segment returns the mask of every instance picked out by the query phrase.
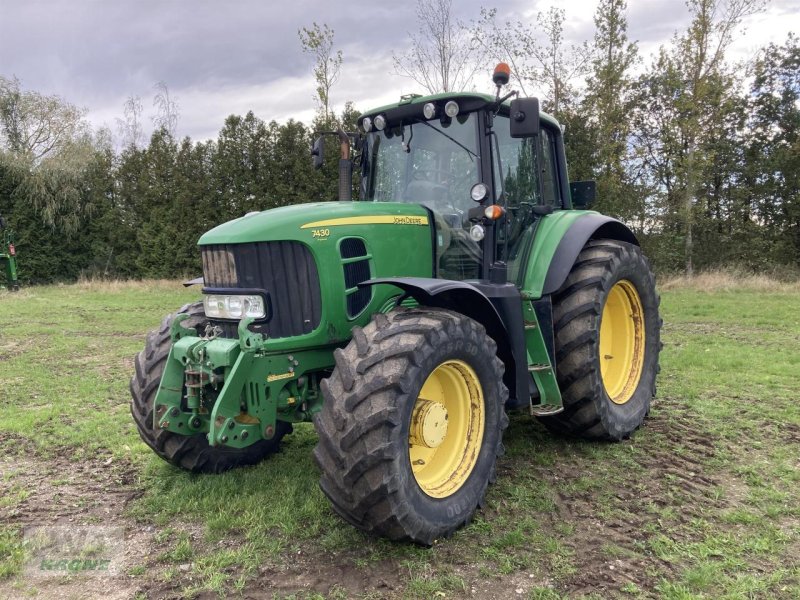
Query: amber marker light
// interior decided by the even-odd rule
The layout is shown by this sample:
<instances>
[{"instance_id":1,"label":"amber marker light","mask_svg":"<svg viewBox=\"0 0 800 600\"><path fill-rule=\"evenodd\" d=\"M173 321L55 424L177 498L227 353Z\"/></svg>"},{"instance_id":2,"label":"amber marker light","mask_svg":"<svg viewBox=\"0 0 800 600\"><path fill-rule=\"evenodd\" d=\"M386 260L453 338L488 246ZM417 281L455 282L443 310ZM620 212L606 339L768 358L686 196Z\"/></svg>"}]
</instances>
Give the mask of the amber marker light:
<instances>
[{"instance_id":1,"label":"amber marker light","mask_svg":"<svg viewBox=\"0 0 800 600\"><path fill-rule=\"evenodd\" d=\"M494 221L500 219L505 213L504 207L497 205L491 205L485 208L484 214L486 218Z\"/></svg>"}]
</instances>

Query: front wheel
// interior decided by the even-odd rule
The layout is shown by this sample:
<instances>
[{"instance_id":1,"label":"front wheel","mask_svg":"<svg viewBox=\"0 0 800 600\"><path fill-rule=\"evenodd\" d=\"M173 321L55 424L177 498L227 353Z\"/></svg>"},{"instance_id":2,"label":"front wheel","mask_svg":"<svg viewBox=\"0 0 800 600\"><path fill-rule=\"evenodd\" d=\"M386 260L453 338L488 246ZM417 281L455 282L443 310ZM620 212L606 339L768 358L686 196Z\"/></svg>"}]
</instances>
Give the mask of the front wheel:
<instances>
[{"instance_id":1,"label":"front wheel","mask_svg":"<svg viewBox=\"0 0 800 600\"><path fill-rule=\"evenodd\" d=\"M642 423L649 410L651 398L655 395L656 377L659 370L660 334L659 300L652 271L638 246L614 240L591 240L581 251L566 281L553 298L557 379L561 389L564 411L556 415L539 418L548 428L557 432L593 439L621 440L630 436Z\"/></svg>"},{"instance_id":2,"label":"front wheel","mask_svg":"<svg viewBox=\"0 0 800 600\"><path fill-rule=\"evenodd\" d=\"M407 540L429 545L468 522L484 497L488 483L494 480L497 457L502 454L502 433L508 422L504 409L508 393L502 381L503 365L496 355L496 345L479 323L452 311L425 307L411 310L398 309L386 314L378 314L364 329L354 328L352 342L343 350L335 351L336 367L331 377L323 382L324 405L314 422L320 438L314 454L322 473L319 484L338 514L360 529L397 540Z\"/></svg>"}]
</instances>

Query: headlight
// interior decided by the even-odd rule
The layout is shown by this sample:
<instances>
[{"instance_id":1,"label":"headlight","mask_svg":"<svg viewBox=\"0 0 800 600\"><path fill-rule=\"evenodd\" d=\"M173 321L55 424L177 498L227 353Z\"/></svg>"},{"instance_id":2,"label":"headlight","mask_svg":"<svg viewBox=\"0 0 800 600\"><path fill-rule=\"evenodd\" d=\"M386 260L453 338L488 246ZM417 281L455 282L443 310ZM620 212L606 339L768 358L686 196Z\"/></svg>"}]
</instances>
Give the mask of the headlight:
<instances>
[{"instance_id":1,"label":"headlight","mask_svg":"<svg viewBox=\"0 0 800 600\"><path fill-rule=\"evenodd\" d=\"M385 116L381 115L379 115L374 118L374 125L377 130L382 131L386 126L386 120Z\"/></svg>"},{"instance_id":2,"label":"headlight","mask_svg":"<svg viewBox=\"0 0 800 600\"><path fill-rule=\"evenodd\" d=\"M240 319L248 317L257 319L266 317L266 311L264 299L261 295L206 295L204 298L204 305L205 315L210 318L236 319Z\"/></svg>"},{"instance_id":3,"label":"headlight","mask_svg":"<svg viewBox=\"0 0 800 600\"><path fill-rule=\"evenodd\" d=\"M369 117L365 117L362 121L362 126L365 132L369 133L371 131L372 127L372 121Z\"/></svg>"}]
</instances>

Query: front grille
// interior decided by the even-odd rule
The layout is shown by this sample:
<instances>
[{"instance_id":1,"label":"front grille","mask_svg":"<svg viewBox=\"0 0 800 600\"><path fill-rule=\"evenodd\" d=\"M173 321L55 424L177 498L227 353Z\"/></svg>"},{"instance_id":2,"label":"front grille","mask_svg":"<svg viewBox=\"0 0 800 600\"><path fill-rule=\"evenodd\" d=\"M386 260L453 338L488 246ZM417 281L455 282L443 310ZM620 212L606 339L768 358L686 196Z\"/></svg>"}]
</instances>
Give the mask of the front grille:
<instances>
[{"instance_id":1,"label":"front grille","mask_svg":"<svg viewBox=\"0 0 800 600\"><path fill-rule=\"evenodd\" d=\"M321 296L319 276L315 262L309 249L303 243L288 241L205 246L201 247L204 269L204 285L208 288L262 289L268 292L272 310L270 321L254 323L250 326L251 331L264 334L271 338L291 337L309 333L319 326L321 319ZM236 337L238 323L227 321L213 322L222 328L224 337Z\"/></svg>"}]
</instances>

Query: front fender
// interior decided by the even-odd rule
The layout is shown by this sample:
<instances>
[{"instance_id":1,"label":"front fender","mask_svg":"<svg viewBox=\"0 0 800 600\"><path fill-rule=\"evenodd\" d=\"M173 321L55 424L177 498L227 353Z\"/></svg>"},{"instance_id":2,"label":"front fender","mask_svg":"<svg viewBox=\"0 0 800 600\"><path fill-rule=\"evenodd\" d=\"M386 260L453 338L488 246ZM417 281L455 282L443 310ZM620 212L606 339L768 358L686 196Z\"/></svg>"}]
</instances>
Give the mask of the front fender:
<instances>
[{"instance_id":1,"label":"front fender","mask_svg":"<svg viewBox=\"0 0 800 600\"><path fill-rule=\"evenodd\" d=\"M527 375L524 342L520 348L517 337L509 332L518 329L522 332L522 310L519 292L514 284L507 284L500 286L488 286L475 282L475 284L459 281L428 278L379 278L363 282L358 286L368 286L386 284L397 286L421 305L448 309L461 313L483 325L487 333L497 343L497 354L505 365L503 380L509 391L511 405L521 402L529 402L530 392L526 377L517 375L522 364L522 372L518 375ZM492 300L478 285L486 289L493 290L492 297L503 309L505 320ZM518 321L513 323L506 324L507 320Z\"/></svg>"}]
</instances>

